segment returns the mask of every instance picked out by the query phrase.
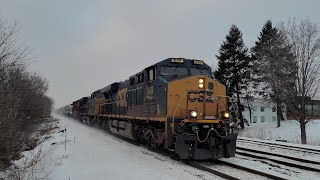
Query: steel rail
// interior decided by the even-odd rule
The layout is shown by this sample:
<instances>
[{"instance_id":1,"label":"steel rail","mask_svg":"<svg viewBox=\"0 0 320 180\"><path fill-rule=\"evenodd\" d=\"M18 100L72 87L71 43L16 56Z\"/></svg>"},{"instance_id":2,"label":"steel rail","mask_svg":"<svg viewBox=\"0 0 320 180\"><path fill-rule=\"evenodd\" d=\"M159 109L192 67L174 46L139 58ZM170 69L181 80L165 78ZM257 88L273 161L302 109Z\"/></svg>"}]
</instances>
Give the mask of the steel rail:
<instances>
[{"instance_id":1,"label":"steel rail","mask_svg":"<svg viewBox=\"0 0 320 180\"><path fill-rule=\"evenodd\" d=\"M279 144L270 142L264 142L255 140L243 139L242 139L238 137L237 141L242 142L246 142L250 143L252 142L256 144L258 143L263 144L265 144L272 145L280 147L293 148L300 150L304 150L311 151L313 153L320 154L320 150L304 147L300 147L292 145Z\"/></svg>"},{"instance_id":2,"label":"steel rail","mask_svg":"<svg viewBox=\"0 0 320 180\"><path fill-rule=\"evenodd\" d=\"M240 179L229 175L225 173L223 173L220 171L215 170L199 164L194 162L189 162L191 163L186 163L190 166L200 170L205 171L218 176L229 180L240 180Z\"/></svg>"},{"instance_id":3,"label":"steel rail","mask_svg":"<svg viewBox=\"0 0 320 180\"><path fill-rule=\"evenodd\" d=\"M315 168L307 166L302 165L289 162L281 160L279 160L263 156L261 156L257 155L244 152L242 152L236 151L237 154L245 156L254 158L258 159L269 160L276 163L288 166L310 171L320 172L320 169Z\"/></svg>"},{"instance_id":4,"label":"steel rail","mask_svg":"<svg viewBox=\"0 0 320 180\"><path fill-rule=\"evenodd\" d=\"M263 176L271 179L278 180L286 180L286 179L275 175L269 174L264 172L249 168L235 164L221 160L218 160L216 161L222 164L226 164L224 165L230 166L234 168L242 170L255 174Z\"/></svg>"},{"instance_id":5,"label":"steel rail","mask_svg":"<svg viewBox=\"0 0 320 180\"><path fill-rule=\"evenodd\" d=\"M316 161L309 160L295 157L284 155L268 152L257 150L240 147L237 147L237 149L245 151L248 151L256 153L264 154L268 155L275 156L279 157L293 160L301 162L313 164L317 164L320 165L320 162Z\"/></svg>"}]
</instances>

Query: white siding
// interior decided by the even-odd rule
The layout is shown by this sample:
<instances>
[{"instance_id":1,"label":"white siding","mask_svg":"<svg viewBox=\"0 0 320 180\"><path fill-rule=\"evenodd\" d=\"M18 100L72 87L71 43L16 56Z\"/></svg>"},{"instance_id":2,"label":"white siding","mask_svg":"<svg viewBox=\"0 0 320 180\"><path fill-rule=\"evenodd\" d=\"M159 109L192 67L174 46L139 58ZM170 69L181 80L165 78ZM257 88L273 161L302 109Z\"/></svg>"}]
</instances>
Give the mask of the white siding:
<instances>
[{"instance_id":1,"label":"white siding","mask_svg":"<svg viewBox=\"0 0 320 180\"><path fill-rule=\"evenodd\" d=\"M277 113L272 111L272 105L269 105L261 100L255 100L252 104L252 118L251 123L254 123L254 119L258 120L257 121L256 123L270 122L275 122L275 121L277 117ZM250 123L250 118L249 109L245 107L245 111L241 112L243 113L243 117ZM263 107L264 109L264 111L260 111L262 110Z\"/></svg>"}]
</instances>

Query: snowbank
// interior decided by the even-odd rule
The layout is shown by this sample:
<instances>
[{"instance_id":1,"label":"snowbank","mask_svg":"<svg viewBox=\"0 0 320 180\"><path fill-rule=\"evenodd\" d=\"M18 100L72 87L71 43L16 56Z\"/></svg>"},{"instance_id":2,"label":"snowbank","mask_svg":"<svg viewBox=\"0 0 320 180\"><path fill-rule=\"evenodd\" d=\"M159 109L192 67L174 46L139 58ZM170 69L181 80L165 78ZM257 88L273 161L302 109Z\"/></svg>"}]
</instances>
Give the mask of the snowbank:
<instances>
[{"instance_id":1,"label":"snowbank","mask_svg":"<svg viewBox=\"0 0 320 180\"><path fill-rule=\"evenodd\" d=\"M277 128L276 127L276 122L266 122L262 123L252 124L250 126L246 126L244 130L239 131L239 136L244 137L254 138L261 139L269 139L284 140L291 143L301 143L300 136L300 127L298 122L294 120L290 120L286 121L282 121L281 123L281 127ZM307 138L307 144L320 146L320 120L314 120L309 122L308 122L306 126Z\"/></svg>"}]
</instances>

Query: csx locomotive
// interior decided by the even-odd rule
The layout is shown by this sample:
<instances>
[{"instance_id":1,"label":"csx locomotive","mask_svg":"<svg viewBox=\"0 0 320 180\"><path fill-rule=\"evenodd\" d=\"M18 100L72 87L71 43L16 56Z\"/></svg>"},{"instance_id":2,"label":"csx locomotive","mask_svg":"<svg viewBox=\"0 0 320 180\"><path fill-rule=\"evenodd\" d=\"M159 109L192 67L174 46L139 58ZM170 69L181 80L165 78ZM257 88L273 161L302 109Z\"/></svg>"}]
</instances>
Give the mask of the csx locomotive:
<instances>
[{"instance_id":1,"label":"csx locomotive","mask_svg":"<svg viewBox=\"0 0 320 180\"><path fill-rule=\"evenodd\" d=\"M213 79L211 68L201 60L197 60L180 58L169 58L144 69L123 82L116 82L109 85L92 93L90 97L84 97L76 101L71 104L72 112L72 116L90 124L95 123L115 134L162 149L173 151L177 154L180 159L209 160L235 156L237 134L232 132L229 127L228 97L226 95L226 87Z\"/></svg>"}]
</instances>

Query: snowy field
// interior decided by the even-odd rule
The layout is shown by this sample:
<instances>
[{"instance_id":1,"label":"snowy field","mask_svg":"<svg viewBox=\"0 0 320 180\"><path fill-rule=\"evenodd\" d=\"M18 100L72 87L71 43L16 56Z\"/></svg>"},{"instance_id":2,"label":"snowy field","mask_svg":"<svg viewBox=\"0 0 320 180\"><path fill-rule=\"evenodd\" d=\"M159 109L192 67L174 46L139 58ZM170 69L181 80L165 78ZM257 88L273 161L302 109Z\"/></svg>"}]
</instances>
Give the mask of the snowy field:
<instances>
[{"instance_id":1,"label":"snowy field","mask_svg":"<svg viewBox=\"0 0 320 180\"><path fill-rule=\"evenodd\" d=\"M250 126L246 126L244 130L239 131L239 136L241 137L245 137L261 139L285 140L288 142L293 143L299 143L301 142L300 137L300 127L298 121L294 120L289 120L287 121L282 121L281 123L281 127L277 128L276 127L276 122L266 122L262 123L252 124ZM306 127L307 137L307 144L312 145L320 146L320 120L315 120L307 123Z\"/></svg>"},{"instance_id":2,"label":"snowy field","mask_svg":"<svg viewBox=\"0 0 320 180\"><path fill-rule=\"evenodd\" d=\"M47 162L53 170L47 179L52 180L86 180L91 179L95 180L116 179L161 179L165 180L174 179L182 179L186 180L191 179L221 179L210 174L193 168L184 164L148 150L142 147L137 146L112 136L103 131L96 128L90 127L73 119L69 119L58 115L54 116L60 120L59 125L61 130L66 129L67 135L67 142L65 151L65 133L60 132L53 135L54 137L44 142L44 144L50 145L50 159L47 158Z\"/></svg>"}]
</instances>

